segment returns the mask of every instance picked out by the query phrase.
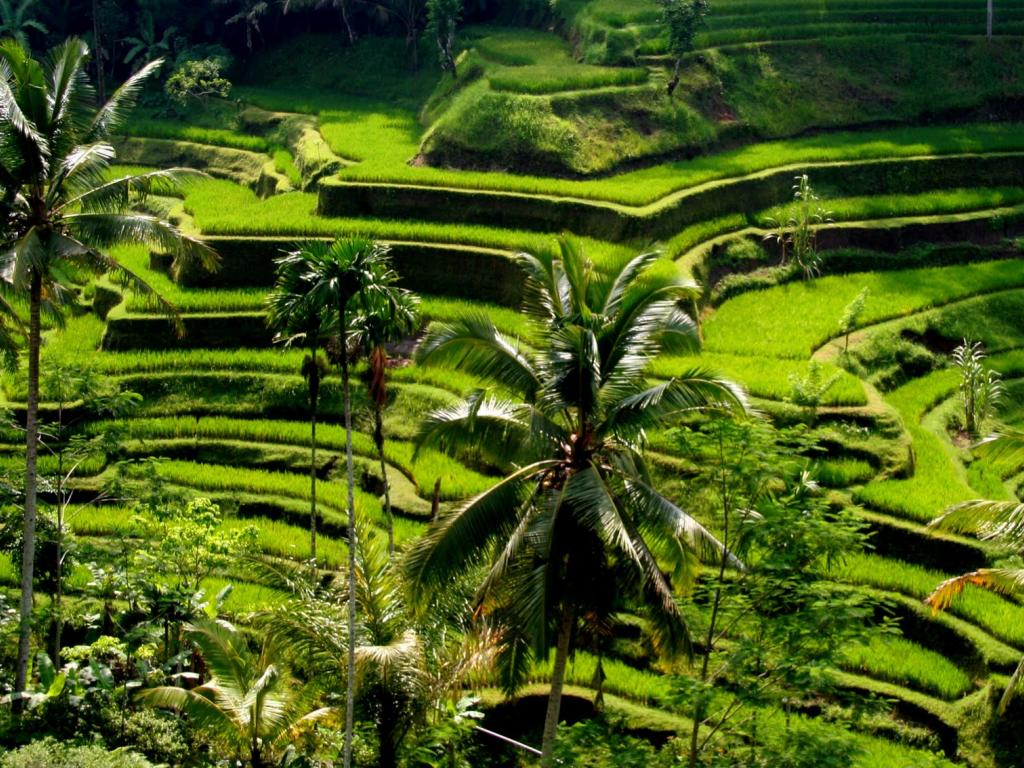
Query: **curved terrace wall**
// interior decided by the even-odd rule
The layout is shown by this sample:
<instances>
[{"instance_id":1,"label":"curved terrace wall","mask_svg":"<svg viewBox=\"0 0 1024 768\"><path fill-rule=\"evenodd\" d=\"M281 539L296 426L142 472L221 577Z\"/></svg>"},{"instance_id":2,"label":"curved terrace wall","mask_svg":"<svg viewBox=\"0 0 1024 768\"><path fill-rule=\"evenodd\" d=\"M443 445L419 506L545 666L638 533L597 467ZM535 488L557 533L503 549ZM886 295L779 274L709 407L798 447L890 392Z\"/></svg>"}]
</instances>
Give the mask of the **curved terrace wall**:
<instances>
[{"instance_id":1,"label":"curved terrace wall","mask_svg":"<svg viewBox=\"0 0 1024 768\"><path fill-rule=\"evenodd\" d=\"M651 205L638 207L574 198L495 191L328 179L320 184L317 213L322 216L365 216L486 225L553 232L568 229L597 238L615 241L665 239L689 225L713 218L724 210L754 213L791 199L794 174L809 173L816 188L825 197L916 193L940 188L986 186L1024 186L1024 153L999 153L792 165L737 178L716 181L674 193Z\"/></svg>"}]
</instances>

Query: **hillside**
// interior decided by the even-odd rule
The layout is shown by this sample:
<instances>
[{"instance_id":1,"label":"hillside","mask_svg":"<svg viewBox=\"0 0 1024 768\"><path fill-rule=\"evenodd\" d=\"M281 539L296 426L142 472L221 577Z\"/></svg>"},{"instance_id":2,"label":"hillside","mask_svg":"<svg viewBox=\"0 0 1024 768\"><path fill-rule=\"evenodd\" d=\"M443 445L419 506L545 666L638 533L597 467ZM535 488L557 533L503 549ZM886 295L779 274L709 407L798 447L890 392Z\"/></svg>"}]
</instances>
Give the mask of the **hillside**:
<instances>
[{"instance_id":1,"label":"hillside","mask_svg":"<svg viewBox=\"0 0 1024 768\"><path fill-rule=\"evenodd\" d=\"M794 733L858 768L1022 767L1019 701L1000 718L992 711L1024 651L1024 608L1018 598L970 587L942 613L923 602L943 580L982 567L1017 567L1019 556L970 530L938 531L928 523L951 504L977 499L1024 500L1024 465L977 447L962 421L961 380L950 355L963 341L979 342L1006 390L984 433L1024 429L1024 0L999 1L995 39L985 40L983 4L961 0L715 0L673 96L665 94L670 66L659 13L653 0L555 0L552 13L531 27L482 17L458 28L457 76L439 72L428 40L413 71L401 37L367 34L351 45L336 32L299 30L238 59L230 99L205 99L171 115L156 97L142 103L114 141L118 159L105 178L181 165L205 172L178 189L155 184L131 204L172 222L217 251L220 269L208 272L160 248L120 244L109 252L180 311L184 334L177 334L160 307L113 279L78 276L64 325L45 318L43 371L85 370L141 398L127 417L59 401L60 382L44 379L41 414L50 421L72 412L70 434L116 436L72 473L76 508L66 519L73 555L65 582L67 646L93 643L104 611L131 617L139 600L126 589L104 592L95 568L116 569L127 546L145 546L123 488L208 497L221 509L220 532L255 526L253 553L275 564L304 564L311 556L307 349L274 343L265 316L278 258L302 242L360 235L386 243L402 286L421 295L418 325L390 350L382 461L378 459L366 362L354 365L354 507L368 539L384 546L391 504L399 553L412 551L435 523L499 482L502 466L479 452L420 447L424 417L473 396L487 383L468 358L453 368L418 364L411 350L429 328L486 317L503 337L530 351L544 333L519 307L526 293L516 253L549 253L558 235L568 235L589 260L585 271L603 286L638 252L660 253L644 280L694 279L699 285L685 310L700 320L700 350L668 350L645 362L645 379L660 385L707 369L735 381L749 394L755 426L732 447L762 451L734 471L739 485L758 472L787 471L812 483L821 520L866 536L866 547L827 557L814 588L887 632L856 641L782 690L814 689L807 698L737 696L753 664L754 630L724 630L710 659L727 669L707 687L705 714L740 703L747 714L716 728L700 765L746 765L739 753L783 754ZM631 744L653 766L690 738L699 663L667 664L655 652L656 627L627 600L600 634L580 631L566 678L568 720L587 720L600 687L609 731L599 737L576 729L576 765L606 765ZM652 482L720 538L732 535L715 496L714 420L679 412L637 434ZM336 365L321 384L317 457L318 565L326 582L345 572L347 555L344 403ZM468 679L464 688L480 694L485 726L537 745L552 661L536 657L517 698L504 697L496 674ZM204 575L206 597L232 584L217 611L257 634L255 614L293 605L287 587L241 557ZM679 594L699 658L716 611L714 562L694 571L695 588ZM780 245L800 223L794 184L806 173L819 216L806 222L816 258L804 266ZM4 474L18 479L24 471L24 436L13 425L0 433ZM473 766L526 764L527 758L476 735ZM28 386L25 365L2 378L13 421L24 421ZM45 507L54 508L58 458L40 459ZM18 590L18 560L0 553L0 583L11 596ZM823 765L809 745L785 766ZM773 475L767 508L790 491ZM818 674L835 676L827 691L813 688ZM49 610L53 597L40 588L36 607Z\"/></svg>"}]
</instances>

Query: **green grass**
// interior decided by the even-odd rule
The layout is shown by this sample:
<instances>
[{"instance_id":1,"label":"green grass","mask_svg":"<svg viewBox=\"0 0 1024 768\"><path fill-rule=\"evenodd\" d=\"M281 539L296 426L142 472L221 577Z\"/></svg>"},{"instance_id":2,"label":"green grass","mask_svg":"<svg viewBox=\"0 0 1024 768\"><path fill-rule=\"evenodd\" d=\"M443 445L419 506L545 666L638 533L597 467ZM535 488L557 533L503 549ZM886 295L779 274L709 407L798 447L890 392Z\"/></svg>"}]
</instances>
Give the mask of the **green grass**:
<instances>
[{"instance_id":1,"label":"green grass","mask_svg":"<svg viewBox=\"0 0 1024 768\"><path fill-rule=\"evenodd\" d=\"M236 492L258 495L266 495L308 501L310 491L308 478L301 475L286 473L171 460L158 464L159 475L170 483L202 492L216 494ZM318 499L323 505L322 513L325 518L337 524L345 522L342 511L346 508L346 492L342 480L318 484ZM379 499L357 488L355 492L356 514L381 525L384 521Z\"/></svg>"},{"instance_id":2,"label":"green grass","mask_svg":"<svg viewBox=\"0 0 1024 768\"><path fill-rule=\"evenodd\" d=\"M150 118L132 118L121 131L126 135L142 137L185 141L244 150L260 153L268 153L270 146L265 138L227 129L206 127L189 124L180 120L165 120Z\"/></svg>"},{"instance_id":3,"label":"green grass","mask_svg":"<svg viewBox=\"0 0 1024 768\"><path fill-rule=\"evenodd\" d=\"M365 163L341 171L341 178L366 181L384 181L498 190L606 201L631 206L647 206L671 194L710 182L739 177L775 168L816 163L861 161L890 158L1024 150L1024 131L1019 125L993 124L946 127L910 127L880 131L840 132L789 140L768 141L689 160L669 162L593 180L563 180L520 175L448 170L406 165L419 151L419 131L413 115L392 112L385 116L380 108L370 110L364 123L363 113L358 108L322 115L322 131L336 153L356 159L365 158Z\"/></svg>"},{"instance_id":4,"label":"green grass","mask_svg":"<svg viewBox=\"0 0 1024 768\"><path fill-rule=\"evenodd\" d=\"M279 520L259 517L255 518L226 518L221 523L221 529L228 531L253 526L257 532L255 547L259 553L306 562L310 556L310 538L308 530ZM133 510L124 507L92 505L78 509L72 509L68 516L68 525L78 536L101 537L137 536L138 530L135 524ZM345 561L345 544L320 534L317 541L319 563L325 568L340 569Z\"/></svg>"},{"instance_id":5,"label":"green grass","mask_svg":"<svg viewBox=\"0 0 1024 768\"><path fill-rule=\"evenodd\" d=\"M883 194L868 196L826 199L820 203L828 212L831 219L836 222L885 219L906 216L922 216L958 213L1019 205L1024 202L1024 188L1014 187L977 188L962 188L943 190L933 190L916 194ZM771 226L771 221L787 221L793 214L793 205L786 204L761 213L755 217L757 225Z\"/></svg>"},{"instance_id":6,"label":"green grass","mask_svg":"<svg viewBox=\"0 0 1024 768\"><path fill-rule=\"evenodd\" d=\"M882 511L924 522L929 521L950 505L979 496L960 460L959 454L946 435L944 419L926 417L933 408L956 392L959 377L954 369L944 369L914 380L886 395L886 399L898 412L913 441L914 471L910 478L873 481L856 492L855 498L858 502ZM1024 373L1024 351L1017 350L991 357L988 364L1009 377Z\"/></svg>"},{"instance_id":7,"label":"green grass","mask_svg":"<svg viewBox=\"0 0 1024 768\"><path fill-rule=\"evenodd\" d=\"M666 705L672 699L672 684L668 677L648 671L639 670L615 659L605 658L602 663L606 677L604 685L606 691L645 705ZM577 651L566 669L565 683L587 687L592 685L597 664L597 657L589 653ZM553 657L543 661L535 661L528 683L545 683L550 682Z\"/></svg>"},{"instance_id":8,"label":"green grass","mask_svg":"<svg viewBox=\"0 0 1024 768\"><path fill-rule=\"evenodd\" d=\"M858 554L849 557L836 568L835 575L839 580L853 584L864 585L898 592L915 598L924 599L944 580L952 575L895 560L869 555ZM1024 648L1024 606L1001 597L993 593L973 587L968 587L964 595L957 599L950 609L952 613L978 626L997 638L1017 648Z\"/></svg>"},{"instance_id":9,"label":"green grass","mask_svg":"<svg viewBox=\"0 0 1024 768\"><path fill-rule=\"evenodd\" d=\"M279 148L272 151L272 157L274 164L276 170L287 177L293 188L298 189L302 187L303 183L302 174L296 166L293 155L287 149Z\"/></svg>"},{"instance_id":10,"label":"green grass","mask_svg":"<svg viewBox=\"0 0 1024 768\"><path fill-rule=\"evenodd\" d=\"M216 416L199 418L180 416L145 419L131 419L120 423L127 437L134 440L211 439L229 440L263 444L309 445L310 431L308 423L253 419L237 419ZM438 478L442 481L442 500L461 499L482 492L493 485L494 479L470 470L444 454L428 449L416 453L414 446L404 441L390 440L385 443L385 458L415 481L421 493L428 499ZM318 447L340 453L345 451L345 433L343 427L322 423L318 430ZM376 450L369 435L357 432L353 436L353 450L358 455L376 459ZM115 425L99 422L90 426L90 431L102 431Z\"/></svg>"},{"instance_id":11,"label":"green grass","mask_svg":"<svg viewBox=\"0 0 1024 768\"><path fill-rule=\"evenodd\" d=\"M765 357L711 353L706 353L698 356L660 356L652 361L651 371L654 376L665 379L683 374L695 367L707 368L741 384L754 396L776 400L785 400L792 395L791 375L806 376L808 366L806 362ZM867 401L862 384L857 378L831 364L823 364L823 372L826 378L838 374L839 380L826 394L822 405L859 406L865 405Z\"/></svg>"},{"instance_id":12,"label":"green grass","mask_svg":"<svg viewBox=\"0 0 1024 768\"><path fill-rule=\"evenodd\" d=\"M740 295L723 303L705 324L706 351L713 352L803 359L837 334L837 325L843 310L863 288L869 288L870 295L861 318L861 326L901 316L970 296L1024 285L1024 261L1014 260L874 273L828 276L806 282L797 282Z\"/></svg>"},{"instance_id":13,"label":"green grass","mask_svg":"<svg viewBox=\"0 0 1024 768\"><path fill-rule=\"evenodd\" d=\"M869 463L861 459L841 458L839 459L826 459L815 463L817 480L824 486L830 488L845 488L862 483L872 478L876 473L875 468Z\"/></svg>"},{"instance_id":14,"label":"green grass","mask_svg":"<svg viewBox=\"0 0 1024 768\"><path fill-rule=\"evenodd\" d=\"M939 653L926 649L901 637L877 637L867 644L852 647L847 650L842 666L853 671L862 672L891 682L921 690L948 700L957 699L971 688L971 679L967 674Z\"/></svg>"}]
</instances>

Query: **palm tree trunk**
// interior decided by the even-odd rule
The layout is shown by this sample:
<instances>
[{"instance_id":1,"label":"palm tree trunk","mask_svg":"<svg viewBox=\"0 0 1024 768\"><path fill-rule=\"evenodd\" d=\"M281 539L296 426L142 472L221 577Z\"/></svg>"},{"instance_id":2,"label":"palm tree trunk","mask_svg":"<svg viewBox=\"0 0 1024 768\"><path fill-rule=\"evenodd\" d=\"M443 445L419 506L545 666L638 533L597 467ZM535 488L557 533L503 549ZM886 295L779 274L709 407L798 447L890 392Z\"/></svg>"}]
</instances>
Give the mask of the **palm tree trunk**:
<instances>
[{"instance_id":1,"label":"palm tree trunk","mask_svg":"<svg viewBox=\"0 0 1024 768\"><path fill-rule=\"evenodd\" d=\"M986 36L988 40L991 40L993 36L994 16L994 0L987 0L987 17Z\"/></svg>"},{"instance_id":2,"label":"palm tree trunk","mask_svg":"<svg viewBox=\"0 0 1024 768\"><path fill-rule=\"evenodd\" d=\"M319 380L319 371L317 367L317 348L315 340L311 347L311 364L308 378L309 382L310 415L311 435L311 455L310 472L311 494L310 525L311 559L314 577L317 569L317 439L316 435Z\"/></svg>"},{"instance_id":3,"label":"palm tree trunk","mask_svg":"<svg viewBox=\"0 0 1024 768\"><path fill-rule=\"evenodd\" d=\"M96 86L98 99L100 103L104 103L106 98L102 50L100 33L98 4L98 0L92 0L93 41L94 47L93 55L96 69Z\"/></svg>"},{"instance_id":4,"label":"palm tree trunk","mask_svg":"<svg viewBox=\"0 0 1024 768\"><path fill-rule=\"evenodd\" d=\"M346 464L348 531L348 652L347 664L345 728L343 768L351 768L354 726L355 658L356 578L356 537L354 495L354 467L352 445L352 428L347 337L346 303L342 301L339 306L339 323L343 393L343 403L346 440Z\"/></svg>"},{"instance_id":5,"label":"palm tree trunk","mask_svg":"<svg viewBox=\"0 0 1024 768\"><path fill-rule=\"evenodd\" d=\"M395 550L393 517L387 468L385 463L383 425L381 408L375 404L374 409L374 441L376 445L382 475L385 513L387 526L389 550L389 554L393 557Z\"/></svg>"},{"instance_id":6,"label":"palm tree trunk","mask_svg":"<svg viewBox=\"0 0 1024 768\"><path fill-rule=\"evenodd\" d=\"M40 312L42 285L41 277L37 272L33 274L30 291L28 390L26 410L26 465L24 521L18 653L15 686L15 693L25 691L31 646L31 622L32 614L36 518L37 514L37 462L38 440L39 368L41 335ZM16 704L20 712L21 699Z\"/></svg>"},{"instance_id":7,"label":"palm tree trunk","mask_svg":"<svg viewBox=\"0 0 1024 768\"><path fill-rule=\"evenodd\" d=\"M553 764L553 749L559 721L560 706L564 684L564 679L572 633L574 618L574 607L568 600L564 600L559 624L555 659L552 671L550 691L543 733L541 764L542 768L550 768Z\"/></svg>"},{"instance_id":8,"label":"palm tree trunk","mask_svg":"<svg viewBox=\"0 0 1024 768\"><path fill-rule=\"evenodd\" d=\"M356 36L349 19L348 14L348 0L341 0L340 5L340 9L342 20L346 30L350 44L356 43Z\"/></svg>"}]
</instances>

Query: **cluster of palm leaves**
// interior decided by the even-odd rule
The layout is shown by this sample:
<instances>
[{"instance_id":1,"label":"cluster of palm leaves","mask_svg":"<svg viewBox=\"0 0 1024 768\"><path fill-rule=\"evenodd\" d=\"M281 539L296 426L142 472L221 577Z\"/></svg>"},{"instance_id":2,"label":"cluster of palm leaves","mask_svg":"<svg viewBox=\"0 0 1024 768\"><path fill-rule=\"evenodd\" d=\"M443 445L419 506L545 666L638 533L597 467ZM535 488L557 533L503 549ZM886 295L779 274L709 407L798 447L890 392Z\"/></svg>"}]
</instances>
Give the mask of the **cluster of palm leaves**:
<instances>
[{"instance_id":1,"label":"cluster of palm leaves","mask_svg":"<svg viewBox=\"0 0 1024 768\"><path fill-rule=\"evenodd\" d=\"M90 49L81 40L71 39L37 61L17 39L0 42L0 222L4 247L0 251L0 312L4 328L0 339L10 358L24 339L28 360L28 389L26 427L26 473L19 648L15 690L24 691L30 650L36 514L40 350L43 313L59 323L63 309L76 302L85 275L108 274L125 287L149 297L175 322L175 309L155 295L150 286L102 250L117 243L146 243L165 249L180 259L195 259L211 269L216 263L215 253L163 220L131 210L134 202L157 184L171 188L185 180L188 172L178 169L119 176L111 170L116 156L109 137L118 129L146 79L160 66L159 60L142 68L97 109L95 95L85 72Z\"/></svg>"},{"instance_id":2,"label":"cluster of palm leaves","mask_svg":"<svg viewBox=\"0 0 1024 768\"><path fill-rule=\"evenodd\" d=\"M1024 552L1024 503L1018 500L1003 501L979 499L953 505L930 523L933 528L976 534L983 539L1003 544L1018 555ZM1024 596L1024 567L981 568L940 583L926 601L936 611L944 610L970 586L976 586L1017 598ZM1005 466L1019 468L1024 466L1024 431L1008 429L985 440L979 446L980 450ZM1006 687L997 709L1001 715L1009 705L1024 674L1024 658L1022 658Z\"/></svg>"},{"instance_id":3,"label":"cluster of palm leaves","mask_svg":"<svg viewBox=\"0 0 1024 768\"><path fill-rule=\"evenodd\" d=\"M477 595L478 609L504 631L500 667L504 688L514 690L528 673L532 661L555 646L554 670L543 744L544 762L550 764L566 661L581 620L591 628L605 624L626 601L646 607L659 647L668 654L687 652L689 635L678 605L679 590L701 555L722 556L721 545L698 521L656 490L643 458L645 431L663 425L683 413L713 409L745 411L746 397L736 385L698 367L667 382L650 383L645 375L651 358L663 351L694 351L700 342L697 325L689 313L697 289L673 267L662 269L655 252L637 256L611 275L598 273L573 240L562 238L554 252L518 258L527 280L524 310L537 322L530 342L506 337L484 315L433 329L419 347L417 361L424 365L450 365L483 378L492 386L428 417L421 436L423 444L471 456L506 473L505 479L437 523L408 555L407 567L414 584L434 589L469 569L482 566L486 573Z\"/></svg>"},{"instance_id":4,"label":"cluster of palm leaves","mask_svg":"<svg viewBox=\"0 0 1024 768\"><path fill-rule=\"evenodd\" d=\"M325 369L318 360L320 345L333 339L341 373L345 430L349 560L348 565L348 650L345 743L345 765L351 762L355 699L356 556L359 546L355 514L350 373L351 359L357 350L371 356L371 392L375 418L375 440L384 481L390 552L394 550L381 413L386 401L385 376L386 361L385 344L415 327L416 300L410 293L396 286L398 276L390 266L385 245L358 237L330 242L313 240L278 260L276 288L268 298L268 320L279 342L304 344L309 351L302 368L309 387L311 435L311 502L310 523L312 556L315 569L317 512L316 505L316 431L318 394Z\"/></svg>"}]
</instances>

